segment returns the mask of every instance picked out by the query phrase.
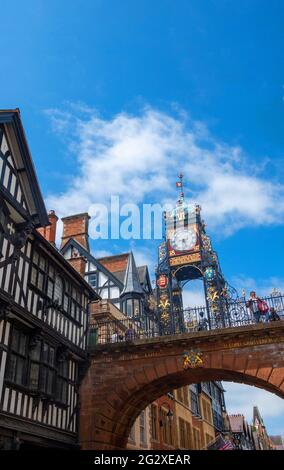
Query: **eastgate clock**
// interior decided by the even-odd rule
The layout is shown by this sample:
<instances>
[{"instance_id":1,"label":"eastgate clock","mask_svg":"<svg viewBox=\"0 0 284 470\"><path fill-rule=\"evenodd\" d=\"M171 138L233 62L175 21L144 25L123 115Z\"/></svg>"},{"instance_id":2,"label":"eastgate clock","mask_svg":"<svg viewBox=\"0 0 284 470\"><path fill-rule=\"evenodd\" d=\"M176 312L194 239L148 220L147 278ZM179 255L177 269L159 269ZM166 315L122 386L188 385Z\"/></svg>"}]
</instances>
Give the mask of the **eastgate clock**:
<instances>
[{"instance_id":1,"label":"eastgate clock","mask_svg":"<svg viewBox=\"0 0 284 470\"><path fill-rule=\"evenodd\" d=\"M174 233L170 241L171 248L176 251L187 251L192 250L195 246L197 242L197 236L195 230L191 228L190 229L186 228L178 228Z\"/></svg>"}]
</instances>

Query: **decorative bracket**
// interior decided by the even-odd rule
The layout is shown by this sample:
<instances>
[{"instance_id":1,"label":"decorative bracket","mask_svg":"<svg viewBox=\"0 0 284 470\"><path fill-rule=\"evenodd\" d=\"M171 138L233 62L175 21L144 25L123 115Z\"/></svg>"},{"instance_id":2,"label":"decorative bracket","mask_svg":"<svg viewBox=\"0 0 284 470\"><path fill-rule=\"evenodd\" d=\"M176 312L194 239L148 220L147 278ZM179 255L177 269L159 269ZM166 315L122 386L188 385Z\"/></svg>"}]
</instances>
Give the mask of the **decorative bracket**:
<instances>
[{"instance_id":1,"label":"decorative bracket","mask_svg":"<svg viewBox=\"0 0 284 470\"><path fill-rule=\"evenodd\" d=\"M70 353L69 349L65 346L61 345L57 350L56 357L56 361L59 363L63 362L69 357Z\"/></svg>"},{"instance_id":2,"label":"decorative bracket","mask_svg":"<svg viewBox=\"0 0 284 470\"><path fill-rule=\"evenodd\" d=\"M29 347L30 351L31 350L35 349L38 344L41 340L41 334L42 330L38 328L37 329L36 328L30 338Z\"/></svg>"},{"instance_id":3,"label":"decorative bracket","mask_svg":"<svg viewBox=\"0 0 284 470\"><path fill-rule=\"evenodd\" d=\"M0 320L5 320L8 316L11 311L12 305L12 303L8 301L5 301L1 299L0 302Z\"/></svg>"},{"instance_id":4,"label":"decorative bracket","mask_svg":"<svg viewBox=\"0 0 284 470\"><path fill-rule=\"evenodd\" d=\"M25 222L27 223L17 225L11 222L9 224L6 219L6 223L1 223L0 229L2 233L6 234L9 240L14 247L13 253L5 259L0 262L0 268L4 267L11 263L15 262L20 258L21 250L25 244L29 235L34 229L34 225L31 221Z\"/></svg>"}]
</instances>

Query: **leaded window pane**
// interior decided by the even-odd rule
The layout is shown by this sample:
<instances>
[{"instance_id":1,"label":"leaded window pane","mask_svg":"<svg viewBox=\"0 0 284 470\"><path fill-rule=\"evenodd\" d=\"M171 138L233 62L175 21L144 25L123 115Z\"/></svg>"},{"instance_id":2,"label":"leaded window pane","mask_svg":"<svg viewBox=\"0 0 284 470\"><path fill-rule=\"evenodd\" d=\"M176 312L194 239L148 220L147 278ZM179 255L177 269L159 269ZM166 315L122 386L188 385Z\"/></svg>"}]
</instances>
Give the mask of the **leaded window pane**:
<instances>
[{"instance_id":1,"label":"leaded window pane","mask_svg":"<svg viewBox=\"0 0 284 470\"><path fill-rule=\"evenodd\" d=\"M45 260L41 255L40 260L40 261L39 265L42 270L45 270Z\"/></svg>"},{"instance_id":2,"label":"leaded window pane","mask_svg":"<svg viewBox=\"0 0 284 470\"><path fill-rule=\"evenodd\" d=\"M38 388L39 380L39 364L33 363L31 363L30 374L30 386L32 389L36 389Z\"/></svg>"},{"instance_id":3,"label":"leaded window pane","mask_svg":"<svg viewBox=\"0 0 284 470\"><path fill-rule=\"evenodd\" d=\"M127 316L132 317L133 315L133 304L132 299L128 299L127 302L127 313L126 311Z\"/></svg>"},{"instance_id":4,"label":"leaded window pane","mask_svg":"<svg viewBox=\"0 0 284 470\"><path fill-rule=\"evenodd\" d=\"M49 268L49 277L53 279L55 278L55 272L54 268L50 263Z\"/></svg>"},{"instance_id":5,"label":"leaded window pane","mask_svg":"<svg viewBox=\"0 0 284 470\"><path fill-rule=\"evenodd\" d=\"M48 281L48 285L47 294L52 300L53 296L54 283L53 281L49 279Z\"/></svg>"},{"instance_id":6,"label":"leaded window pane","mask_svg":"<svg viewBox=\"0 0 284 470\"><path fill-rule=\"evenodd\" d=\"M18 352L23 355L25 355L26 351L26 343L27 338L24 334L20 334L19 337L19 341Z\"/></svg>"},{"instance_id":7,"label":"leaded window pane","mask_svg":"<svg viewBox=\"0 0 284 470\"><path fill-rule=\"evenodd\" d=\"M48 368L45 366L41 366L41 390L44 391L45 391L47 387L48 373Z\"/></svg>"},{"instance_id":8,"label":"leaded window pane","mask_svg":"<svg viewBox=\"0 0 284 470\"><path fill-rule=\"evenodd\" d=\"M35 267L32 267L31 280L32 284L36 286L37 276L37 271Z\"/></svg>"},{"instance_id":9,"label":"leaded window pane","mask_svg":"<svg viewBox=\"0 0 284 470\"><path fill-rule=\"evenodd\" d=\"M11 354L9 362L8 371L7 376L8 380L14 381L14 380L16 373L17 358L15 355Z\"/></svg>"},{"instance_id":10,"label":"leaded window pane","mask_svg":"<svg viewBox=\"0 0 284 470\"><path fill-rule=\"evenodd\" d=\"M38 274L38 280L37 287L41 290L43 290L43 286L44 278L43 274L40 271Z\"/></svg>"},{"instance_id":11,"label":"leaded window pane","mask_svg":"<svg viewBox=\"0 0 284 470\"><path fill-rule=\"evenodd\" d=\"M23 377L25 361L23 358L19 357L17 357L16 364L16 371L14 380L16 383L21 385L23 382Z\"/></svg>"},{"instance_id":12,"label":"leaded window pane","mask_svg":"<svg viewBox=\"0 0 284 470\"><path fill-rule=\"evenodd\" d=\"M48 360L49 360L48 356L49 350L49 346L45 343L44 342L43 347L42 360L43 362L48 364Z\"/></svg>"},{"instance_id":13,"label":"leaded window pane","mask_svg":"<svg viewBox=\"0 0 284 470\"><path fill-rule=\"evenodd\" d=\"M68 373L69 363L66 359L66 361L60 362L58 369L58 376L56 382L56 399L62 403L66 404L67 403L68 393Z\"/></svg>"},{"instance_id":14,"label":"leaded window pane","mask_svg":"<svg viewBox=\"0 0 284 470\"><path fill-rule=\"evenodd\" d=\"M77 306L76 313L76 320L79 322L81 322L81 307L79 306Z\"/></svg>"},{"instance_id":15,"label":"leaded window pane","mask_svg":"<svg viewBox=\"0 0 284 470\"><path fill-rule=\"evenodd\" d=\"M68 309L69 299L67 294L65 294L64 297L64 309L67 313L68 311Z\"/></svg>"},{"instance_id":16,"label":"leaded window pane","mask_svg":"<svg viewBox=\"0 0 284 470\"><path fill-rule=\"evenodd\" d=\"M134 299L134 316L139 316L140 314L140 301L138 299Z\"/></svg>"},{"instance_id":17,"label":"leaded window pane","mask_svg":"<svg viewBox=\"0 0 284 470\"><path fill-rule=\"evenodd\" d=\"M38 264L39 256L37 252L35 251L34 250L33 258L33 262L36 264Z\"/></svg>"},{"instance_id":18,"label":"leaded window pane","mask_svg":"<svg viewBox=\"0 0 284 470\"><path fill-rule=\"evenodd\" d=\"M62 395L61 400L63 403L67 403L67 383L68 382L64 381L62 383Z\"/></svg>"},{"instance_id":19,"label":"leaded window pane","mask_svg":"<svg viewBox=\"0 0 284 470\"><path fill-rule=\"evenodd\" d=\"M55 357L55 352L54 348L50 347L49 354L49 365L52 366L54 365Z\"/></svg>"},{"instance_id":20,"label":"leaded window pane","mask_svg":"<svg viewBox=\"0 0 284 470\"><path fill-rule=\"evenodd\" d=\"M73 318L75 318L75 314L76 306L74 302L75 301L72 301L71 308L71 314Z\"/></svg>"},{"instance_id":21,"label":"leaded window pane","mask_svg":"<svg viewBox=\"0 0 284 470\"><path fill-rule=\"evenodd\" d=\"M52 394L53 390L54 375L54 371L49 369L48 374L48 379L46 392L49 394Z\"/></svg>"},{"instance_id":22,"label":"leaded window pane","mask_svg":"<svg viewBox=\"0 0 284 470\"><path fill-rule=\"evenodd\" d=\"M63 289L63 283L60 277L58 275L56 278L54 292L54 300L57 300L61 306L62 301Z\"/></svg>"},{"instance_id":23,"label":"leaded window pane","mask_svg":"<svg viewBox=\"0 0 284 470\"><path fill-rule=\"evenodd\" d=\"M40 359L41 346L41 342L38 342L35 347L31 349L30 355L31 359L35 361L39 361Z\"/></svg>"},{"instance_id":24,"label":"leaded window pane","mask_svg":"<svg viewBox=\"0 0 284 470\"><path fill-rule=\"evenodd\" d=\"M12 341L11 346L14 351L17 351L18 349L19 334L18 330L15 330L14 328L12 335Z\"/></svg>"}]
</instances>

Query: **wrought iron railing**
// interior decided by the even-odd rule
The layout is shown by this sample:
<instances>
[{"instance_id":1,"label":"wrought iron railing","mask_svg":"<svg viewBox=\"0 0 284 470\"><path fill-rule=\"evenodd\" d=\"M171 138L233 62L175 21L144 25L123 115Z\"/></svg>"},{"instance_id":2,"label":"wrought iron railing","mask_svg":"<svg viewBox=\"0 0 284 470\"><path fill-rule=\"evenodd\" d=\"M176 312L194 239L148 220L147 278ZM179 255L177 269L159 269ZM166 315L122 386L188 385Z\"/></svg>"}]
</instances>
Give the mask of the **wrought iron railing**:
<instances>
[{"instance_id":1,"label":"wrought iron railing","mask_svg":"<svg viewBox=\"0 0 284 470\"><path fill-rule=\"evenodd\" d=\"M160 321L156 321L152 318L148 319L138 317L128 318L122 320L100 321L95 322L90 326L89 333L89 349L99 344L128 342L132 342L137 339L144 339L181 333L191 333L199 331L219 329L249 325L257 322L257 319L248 306L247 302L244 298L240 298L233 301L227 301L223 306L222 311L213 311L204 307L194 307L188 308L183 311L183 326L174 329L168 328L164 328ZM260 314L259 322L273 322L271 312L273 308L281 320L284 320L284 295L272 295L261 299L266 302L269 307L269 312L266 314Z\"/></svg>"},{"instance_id":2,"label":"wrought iron railing","mask_svg":"<svg viewBox=\"0 0 284 470\"><path fill-rule=\"evenodd\" d=\"M221 310L214 311L205 307L197 307L189 308L184 310L184 321L185 331L189 332L210 329L218 329L223 328L243 326L255 323L259 320L261 322L273 321L272 308L280 319L284 320L284 295L270 295L272 296L262 297L261 300L265 302L269 308L268 313L259 314L259 319L254 315L248 306L247 299L241 298L224 302Z\"/></svg>"}]
</instances>

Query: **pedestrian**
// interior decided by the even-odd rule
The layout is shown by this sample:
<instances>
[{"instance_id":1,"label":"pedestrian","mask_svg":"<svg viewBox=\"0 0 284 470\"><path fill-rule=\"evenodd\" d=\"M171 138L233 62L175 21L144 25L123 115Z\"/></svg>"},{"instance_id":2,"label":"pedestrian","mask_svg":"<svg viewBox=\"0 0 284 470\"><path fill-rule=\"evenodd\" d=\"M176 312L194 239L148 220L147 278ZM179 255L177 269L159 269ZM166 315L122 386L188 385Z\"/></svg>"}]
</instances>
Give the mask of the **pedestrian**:
<instances>
[{"instance_id":1,"label":"pedestrian","mask_svg":"<svg viewBox=\"0 0 284 470\"><path fill-rule=\"evenodd\" d=\"M128 341L133 341L135 338L135 332L131 323L130 322L129 326L125 332L125 340Z\"/></svg>"},{"instance_id":2,"label":"pedestrian","mask_svg":"<svg viewBox=\"0 0 284 470\"><path fill-rule=\"evenodd\" d=\"M280 316L279 316L274 307L271 307L270 309L270 313L269 320L272 321L277 321L281 320Z\"/></svg>"},{"instance_id":3,"label":"pedestrian","mask_svg":"<svg viewBox=\"0 0 284 470\"><path fill-rule=\"evenodd\" d=\"M269 322L269 313L270 309L266 301L259 299L258 302L258 307L260 314L261 315L265 317L265 322Z\"/></svg>"},{"instance_id":4,"label":"pedestrian","mask_svg":"<svg viewBox=\"0 0 284 470\"><path fill-rule=\"evenodd\" d=\"M114 343L118 342L119 340L118 330L116 329L115 329L111 337L111 342Z\"/></svg>"},{"instance_id":5,"label":"pedestrian","mask_svg":"<svg viewBox=\"0 0 284 470\"><path fill-rule=\"evenodd\" d=\"M251 291L249 300L246 302L246 306L248 307L250 311L253 316L256 323L259 323L260 319L260 315L261 315L259 310L258 303L260 299L256 296L256 292L255 291Z\"/></svg>"},{"instance_id":6,"label":"pedestrian","mask_svg":"<svg viewBox=\"0 0 284 470\"><path fill-rule=\"evenodd\" d=\"M208 322L207 318L204 317L204 313L202 310L199 314L199 315L198 330L199 331L207 330L208 326Z\"/></svg>"}]
</instances>

